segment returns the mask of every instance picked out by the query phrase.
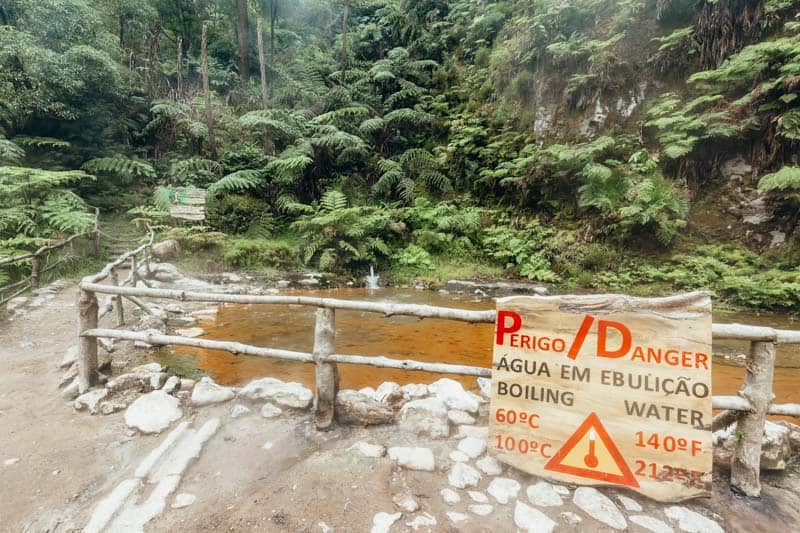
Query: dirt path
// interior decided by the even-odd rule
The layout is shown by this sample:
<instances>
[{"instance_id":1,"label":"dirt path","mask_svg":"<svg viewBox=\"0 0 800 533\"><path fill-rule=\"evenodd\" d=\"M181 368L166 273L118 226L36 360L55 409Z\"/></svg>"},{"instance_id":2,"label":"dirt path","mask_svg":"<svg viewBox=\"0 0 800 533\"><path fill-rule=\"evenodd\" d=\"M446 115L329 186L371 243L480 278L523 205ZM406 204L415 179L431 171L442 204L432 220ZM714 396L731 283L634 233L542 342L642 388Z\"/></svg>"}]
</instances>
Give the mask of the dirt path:
<instances>
[{"instance_id":1,"label":"dirt path","mask_svg":"<svg viewBox=\"0 0 800 533\"><path fill-rule=\"evenodd\" d=\"M230 413L235 401L198 409L182 404L184 417L159 436L136 435L125 426L122 412L102 417L77 412L57 393L62 356L75 340L75 286L57 293L43 305L11 321L0 323L0 531L78 531L101 521L103 509L115 511L117 531L177 531L370 531L375 514L400 512L392 498L407 493L417 502L420 510L404 511L390 531L514 531L515 499L531 505L525 490L539 480L506 467L502 474L484 474L474 488L454 490L460 501L446 504L440 492L448 487L448 476L459 439L455 429L450 439L430 440L387 426L367 429L343 427L324 433L317 432L307 411L265 420L259 413L260 405L248 404L250 411L234 419ZM726 526L727 531L791 530L800 520L796 478L786 478L765 490L766 498L755 506L730 497L724 479L717 483L717 495L711 500L684 506ZM434 473L397 468L387 456L367 457L350 447L360 440L380 445L422 447L432 450L436 466ZM576 487L564 487L560 504L537 508L556 523L558 531L614 531L575 504ZM630 531L643 531L634 517L649 517L678 532L680 523L666 512L667 506L635 496L639 510L625 510L619 496L631 494L603 488L602 492L618 506ZM490 482L504 477L519 482L520 492L505 505L488 495ZM182 492L197 499L186 508L173 508ZM132 497L115 503L114 496L130 488ZM491 505L488 516L478 516L476 505ZM486 424L486 406L477 424Z\"/></svg>"}]
</instances>

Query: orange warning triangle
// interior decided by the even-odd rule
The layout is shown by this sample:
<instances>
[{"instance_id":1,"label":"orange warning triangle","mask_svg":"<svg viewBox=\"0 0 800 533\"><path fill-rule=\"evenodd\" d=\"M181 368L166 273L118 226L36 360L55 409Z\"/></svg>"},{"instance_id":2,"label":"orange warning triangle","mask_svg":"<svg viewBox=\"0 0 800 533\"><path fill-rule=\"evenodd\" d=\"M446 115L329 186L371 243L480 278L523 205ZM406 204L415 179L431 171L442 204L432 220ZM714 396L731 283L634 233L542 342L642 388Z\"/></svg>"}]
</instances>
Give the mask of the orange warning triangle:
<instances>
[{"instance_id":1,"label":"orange warning triangle","mask_svg":"<svg viewBox=\"0 0 800 533\"><path fill-rule=\"evenodd\" d=\"M617 447L600 421L596 413L592 412L544 467L547 470L637 488L639 484L623 458Z\"/></svg>"}]
</instances>

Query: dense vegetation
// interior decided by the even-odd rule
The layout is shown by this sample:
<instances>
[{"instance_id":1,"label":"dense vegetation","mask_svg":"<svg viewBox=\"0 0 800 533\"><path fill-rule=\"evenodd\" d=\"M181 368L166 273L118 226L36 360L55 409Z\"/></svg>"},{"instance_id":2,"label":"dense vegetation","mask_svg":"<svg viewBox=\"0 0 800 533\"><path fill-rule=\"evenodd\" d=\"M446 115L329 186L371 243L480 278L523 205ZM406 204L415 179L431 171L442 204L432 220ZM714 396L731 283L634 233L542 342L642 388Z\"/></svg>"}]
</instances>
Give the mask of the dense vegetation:
<instances>
[{"instance_id":1,"label":"dense vegetation","mask_svg":"<svg viewBox=\"0 0 800 533\"><path fill-rule=\"evenodd\" d=\"M114 0L4 0L0 14L0 256L11 255L91 224L90 206L151 221L190 250L219 255L230 269L314 269L361 278L371 265L398 282L454 276L520 277L567 286L649 293L702 288L743 307L797 310L800 303L799 239L800 192L800 0ZM205 225L169 226L170 187L193 186L208 189ZM763 193L772 219L757 227L747 226L728 211ZM723 170L738 155L749 169L734 182ZM770 231L786 233L786 243L772 248L761 238Z\"/></svg>"}]
</instances>

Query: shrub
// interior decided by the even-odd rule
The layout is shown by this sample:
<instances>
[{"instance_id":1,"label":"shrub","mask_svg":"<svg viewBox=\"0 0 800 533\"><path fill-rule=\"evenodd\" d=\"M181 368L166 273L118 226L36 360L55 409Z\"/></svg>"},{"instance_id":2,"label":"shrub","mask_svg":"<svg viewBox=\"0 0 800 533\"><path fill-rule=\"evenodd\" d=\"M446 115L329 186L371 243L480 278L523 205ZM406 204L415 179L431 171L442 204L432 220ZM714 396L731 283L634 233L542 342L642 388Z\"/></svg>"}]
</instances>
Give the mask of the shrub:
<instances>
[{"instance_id":1,"label":"shrub","mask_svg":"<svg viewBox=\"0 0 800 533\"><path fill-rule=\"evenodd\" d=\"M269 206L262 201L249 196L229 194L219 198L209 198L206 204L207 223L216 230L235 235L243 234L257 226L266 226L268 230L274 225L269 210ZM270 230L259 236L267 236L273 232Z\"/></svg>"}]
</instances>

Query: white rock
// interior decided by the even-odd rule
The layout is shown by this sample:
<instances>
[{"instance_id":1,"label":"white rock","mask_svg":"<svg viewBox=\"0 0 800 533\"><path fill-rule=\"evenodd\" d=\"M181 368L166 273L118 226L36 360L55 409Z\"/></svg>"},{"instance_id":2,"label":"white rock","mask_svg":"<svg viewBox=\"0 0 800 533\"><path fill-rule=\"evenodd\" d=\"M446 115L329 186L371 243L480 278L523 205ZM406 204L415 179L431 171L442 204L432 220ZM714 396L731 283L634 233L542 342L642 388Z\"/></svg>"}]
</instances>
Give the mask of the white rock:
<instances>
[{"instance_id":1,"label":"white rock","mask_svg":"<svg viewBox=\"0 0 800 533\"><path fill-rule=\"evenodd\" d=\"M506 504L511 500L516 498L521 487L520 483L515 480L508 478L496 477L491 482L487 490L487 492L497 500L501 504Z\"/></svg>"},{"instance_id":2,"label":"white rock","mask_svg":"<svg viewBox=\"0 0 800 533\"><path fill-rule=\"evenodd\" d=\"M451 461L456 462L468 462L471 458L466 454L458 450L450 452L449 457Z\"/></svg>"},{"instance_id":3,"label":"white rock","mask_svg":"<svg viewBox=\"0 0 800 533\"><path fill-rule=\"evenodd\" d=\"M471 425L475 423L475 418L465 411L455 410L448 411L448 418L453 424L458 425L462 425L464 424Z\"/></svg>"},{"instance_id":4,"label":"white rock","mask_svg":"<svg viewBox=\"0 0 800 533\"><path fill-rule=\"evenodd\" d=\"M678 506L671 506L663 510L670 520L678 523L678 527L683 531L690 533L723 533L723 528L716 522L684 507Z\"/></svg>"},{"instance_id":5,"label":"white rock","mask_svg":"<svg viewBox=\"0 0 800 533\"><path fill-rule=\"evenodd\" d=\"M388 449L389 457L403 467L412 470L434 471L435 466L433 452L429 448L413 447L393 447Z\"/></svg>"},{"instance_id":6,"label":"white rock","mask_svg":"<svg viewBox=\"0 0 800 533\"><path fill-rule=\"evenodd\" d=\"M401 390L399 384L392 382L384 382L376 389L374 397L377 401L381 402L385 402L385 401L389 395L399 392Z\"/></svg>"},{"instance_id":7,"label":"white rock","mask_svg":"<svg viewBox=\"0 0 800 533\"><path fill-rule=\"evenodd\" d=\"M493 509L493 506L488 504L475 504L468 507L469 511L477 515L482 516L486 516L492 513Z\"/></svg>"},{"instance_id":8,"label":"white rock","mask_svg":"<svg viewBox=\"0 0 800 533\"><path fill-rule=\"evenodd\" d=\"M627 511L636 512L641 512L642 508L640 504L635 500L629 497L622 495L618 495L617 499L620 503Z\"/></svg>"},{"instance_id":9,"label":"white rock","mask_svg":"<svg viewBox=\"0 0 800 533\"><path fill-rule=\"evenodd\" d=\"M161 390L156 390L139 397L129 406L124 415L126 426L137 429L143 433L158 433L167 428L173 422L182 416L179 400Z\"/></svg>"},{"instance_id":10,"label":"white rock","mask_svg":"<svg viewBox=\"0 0 800 533\"><path fill-rule=\"evenodd\" d=\"M459 438L468 437L472 437L481 439L485 440L488 439L488 426L474 426L462 425L458 427L458 431L457 435Z\"/></svg>"},{"instance_id":11,"label":"white rock","mask_svg":"<svg viewBox=\"0 0 800 533\"><path fill-rule=\"evenodd\" d=\"M503 466L501 462L494 458L487 455L476 461L476 465L479 470L485 474L492 476L496 476L503 473Z\"/></svg>"},{"instance_id":12,"label":"white rock","mask_svg":"<svg viewBox=\"0 0 800 533\"><path fill-rule=\"evenodd\" d=\"M403 514L399 512L392 514L380 512L373 516L373 526L370 533L388 533L391 527Z\"/></svg>"},{"instance_id":13,"label":"white rock","mask_svg":"<svg viewBox=\"0 0 800 533\"><path fill-rule=\"evenodd\" d=\"M137 366L130 370L130 374L144 373L148 374L153 373L159 373L164 371L163 366L158 363L153 362Z\"/></svg>"},{"instance_id":14,"label":"white rock","mask_svg":"<svg viewBox=\"0 0 800 533\"><path fill-rule=\"evenodd\" d=\"M483 492L477 491L468 491L469 496L474 502L479 503L488 503L489 501L487 496Z\"/></svg>"},{"instance_id":15,"label":"white rock","mask_svg":"<svg viewBox=\"0 0 800 533\"><path fill-rule=\"evenodd\" d=\"M551 533L557 524L546 515L540 511L525 504L518 500L515 507L514 514L514 524L523 531L539 533Z\"/></svg>"},{"instance_id":16,"label":"white rock","mask_svg":"<svg viewBox=\"0 0 800 533\"><path fill-rule=\"evenodd\" d=\"M431 515L427 513L423 513L419 515L412 520L406 523L405 525L416 531L421 528L429 528L433 526L437 525L437 520Z\"/></svg>"},{"instance_id":17,"label":"white rock","mask_svg":"<svg viewBox=\"0 0 800 533\"><path fill-rule=\"evenodd\" d=\"M554 489L553 485L545 481L540 481L535 484L528 487L526 493L529 500L532 504L539 506L546 507L560 506L564 503L558 492Z\"/></svg>"},{"instance_id":18,"label":"white rock","mask_svg":"<svg viewBox=\"0 0 800 533\"><path fill-rule=\"evenodd\" d=\"M262 449L267 450L269 450L273 448L274 444L272 441L267 441L262 445Z\"/></svg>"},{"instance_id":19,"label":"white rock","mask_svg":"<svg viewBox=\"0 0 800 533\"><path fill-rule=\"evenodd\" d=\"M100 403L108 394L108 389L103 388L91 390L77 397L74 402L74 409L79 410L88 409L91 414L97 414L100 410L98 408Z\"/></svg>"},{"instance_id":20,"label":"white rock","mask_svg":"<svg viewBox=\"0 0 800 533\"><path fill-rule=\"evenodd\" d=\"M565 511L560 513L560 518L566 523L572 525L576 525L582 522L582 518L574 512L569 511Z\"/></svg>"},{"instance_id":21,"label":"white rock","mask_svg":"<svg viewBox=\"0 0 800 533\"><path fill-rule=\"evenodd\" d=\"M428 435L433 438L444 438L449 436L450 428L447 416L447 409L444 403L437 398L427 398L409 401L401 409L399 415L399 426L404 430L413 432L420 435Z\"/></svg>"},{"instance_id":22,"label":"white rock","mask_svg":"<svg viewBox=\"0 0 800 533\"><path fill-rule=\"evenodd\" d=\"M175 498L171 507L174 509L178 509L190 506L196 501L196 496L188 493L180 493L175 496Z\"/></svg>"},{"instance_id":23,"label":"white rock","mask_svg":"<svg viewBox=\"0 0 800 533\"><path fill-rule=\"evenodd\" d=\"M191 317L192 316L200 318L214 319L218 313L218 307L207 308L198 310L191 313Z\"/></svg>"},{"instance_id":24,"label":"white rock","mask_svg":"<svg viewBox=\"0 0 800 533\"><path fill-rule=\"evenodd\" d=\"M447 512L446 515L451 522L458 524L456 523L462 522L468 519L468 515L462 513L456 512Z\"/></svg>"},{"instance_id":25,"label":"white rock","mask_svg":"<svg viewBox=\"0 0 800 533\"><path fill-rule=\"evenodd\" d=\"M265 403L262 407L260 411L261 416L265 418L273 418L282 415L282 410L278 407L270 403Z\"/></svg>"},{"instance_id":26,"label":"white rock","mask_svg":"<svg viewBox=\"0 0 800 533\"><path fill-rule=\"evenodd\" d=\"M480 439L473 437L466 437L459 442L458 446L458 450L466 454L471 458L477 458L485 452L487 444L485 439Z\"/></svg>"},{"instance_id":27,"label":"white rock","mask_svg":"<svg viewBox=\"0 0 800 533\"><path fill-rule=\"evenodd\" d=\"M263 378L249 383L240 391L240 395L254 401L264 399L272 401L282 406L291 408L302 409L308 408L311 404L313 397L312 392L301 384L294 382L285 383L279 380L272 378Z\"/></svg>"},{"instance_id":28,"label":"white rock","mask_svg":"<svg viewBox=\"0 0 800 533\"><path fill-rule=\"evenodd\" d=\"M199 337L205 334L205 329L198 327L192 327L190 328L180 329L176 329L175 332L178 335L183 337L194 338Z\"/></svg>"},{"instance_id":29,"label":"white rock","mask_svg":"<svg viewBox=\"0 0 800 533\"><path fill-rule=\"evenodd\" d=\"M401 387L402 392L407 399L416 399L423 398L428 395L428 389L427 385L421 384L408 384Z\"/></svg>"},{"instance_id":30,"label":"white rock","mask_svg":"<svg viewBox=\"0 0 800 533\"><path fill-rule=\"evenodd\" d=\"M181 379L177 376L170 376L166 381L162 389L162 390L168 394L171 394L180 389Z\"/></svg>"},{"instance_id":31,"label":"white rock","mask_svg":"<svg viewBox=\"0 0 800 533\"><path fill-rule=\"evenodd\" d=\"M654 533L673 533L674 529L662 521L652 517L644 515L631 515L629 518L631 522L645 529Z\"/></svg>"},{"instance_id":32,"label":"white rock","mask_svg":"<svg viewBox=\"0 0 800 533\"><path fill-rule=\"evenodd\" d=\"M410 493L406 492L395 495L393 498L393 503L400 509L407 512L412 513L419 509L419 504L413 497Z\"/></svg>"},{"instance_id":33,"label":"white rock","mask_svg":"<svg viewBox=\"0 0 800 533\"><path fill-rule=\"evenodd\" d=\"M458 493L451 489L445 488L440 491L440 495L442 496L443 501L449 505L453 505L460 502L461 499Z\"/></svg>"},{"instance_id":34,"label":"white rock","mask_svg":"<svg viewBox=\"0 0 800 533\"><path fill-rule=\"evenodd\" d=\"M366 457L375 458L379 458L385 455L386 451L385 447L380 445L375 444L371 444L364 441L359 441L350 447L351 450L356 450Z\"/></svg>"},{"instance_id":35,"label":"white rock","mask_svg":"<svg viewBox=\"0 0 800 533\"><path fill-rule=\"evenodd\" d=\"M192 392L191 399L192 403L197 406L202 406L225 402L231 400L235 395L233 389L228 387L224 387L217 384L209 377L203 377L195 386Z\"/></svg>"},{"instance_id":36,"label":"white rock","mask_svg":"<svg viewBox=\"0 0 800 533\"><path fill-rule=\"evenodd\" d=\"M491 396L491 378L479 377L477 379L477 383L480 390L481 395L485 398L489 399Z\"/></svg>"},{"instance_id":37,"label":"white rock","mask_svg":"<svg viewBox=\"0 0 800 533\"><path fill-rule=\"evenodd\" d=\"M453 465L448 475L448 481L451 486L458 488L463 488L476 486L481 479L481 475L478 471L466 464L458 462Z\"/></svg>"},{"instance_id":38,"label":"white rock","mask_svg":"<svg viewBox=\"0 0 800 533\"><path fill-rule=\"evenodd\" d=\"M443 378L427 386L429 391L447 405L450 409L457 409L473 413L478 411L480 403L480 398L476 395L470 392L464 390L460 383L449 378Z\"/></svg>"},{"instance_id":39,"label":"white rock","mask_svg":"<svg viewBox=\"0 0 800 533\"><path fill-rule=\"evenodd\" d=\"M575 491L572 502L593 518L615 529L623 530L627 527L627 523L623 515L612 501L596 489L589 487L580 487Z\"/></svg>"},{"instance_id":40,"label":"white rock","mask_svg":"<svg viewBox=\"0 0 800 533\"><path fill-rule=\"evenodd\" d=\"M79 396L79 381L77 377L73 381L62 390L62 397L68 400L73 400Z\"/></svg>"},{"instance_id":41,"label":"white rock","mask_svg":"<svg viewBox=\"0 0 800 533\"><path fill-rule=\"evenodd\" d=\"M241 404L235 404L231 410L231 414L232 418L237 418L241 416L250 412L251 410L247 407Z\"/></svg>"},{"instance_id":42,"label":"white rock","mask_svg":"<svg viewBox=\"0 0 800 533\"><path fill-rule=\"evenodd\" d=\"M370 387L365 387L361 389L358 392L367 396L374 399L376 398L376 392L374 388Z\"/></svg>"},{"instance_id":43,"label":"white rock","mask_svg":"<svg viewBox=\"0 0 800 533\"><path fill-rule=\"evenodd\" d=\"M67 351L64 356L60 365L61 368L66 368L74 364L77 360L79 350L77 346L71 346Z\"/></svg>"},{"instance_id":44,"label":"white rock","mask_svg":"<svg viewBox=\"0 0 800 533\"><path fill-rule=\"evenodd\" d=\"M570 493L570 489L564 486L555 484L552 484L553 490L560 495L564 496L568 496Z\"/></svg>"},{"instance_id":45,"label":"white rock","mask_svg":"<svg viewBox=\"0 0 800 533\"><path fill-rule=\"evenodd\" d=\"M196 383L195 380L190 379L186 378L181 378L180 381L180 390L183 391L190 391L194 387Z\"/></svg>"},{"instance_id":46,"label":"white rock","mask_svg":"<svg viewBox=\"0 0 800 533\"><path fill-rule=\"evenodd\" d=\"M19 462L19 458L11 458L4 461L4 466L11 466Z\"/></svg>"}]
</instances>

